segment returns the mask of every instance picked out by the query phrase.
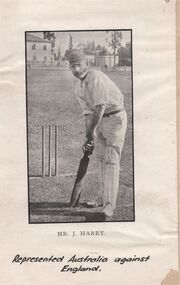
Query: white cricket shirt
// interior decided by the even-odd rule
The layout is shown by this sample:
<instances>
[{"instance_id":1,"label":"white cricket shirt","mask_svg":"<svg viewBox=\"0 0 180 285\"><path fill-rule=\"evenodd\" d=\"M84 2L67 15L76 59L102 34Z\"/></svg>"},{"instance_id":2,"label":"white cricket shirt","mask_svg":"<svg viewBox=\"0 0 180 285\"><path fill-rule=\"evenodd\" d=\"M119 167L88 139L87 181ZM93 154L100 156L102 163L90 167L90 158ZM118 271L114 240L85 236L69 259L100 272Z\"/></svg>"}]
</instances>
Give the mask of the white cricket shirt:
<instances>
[{"instance_id":1,"label":"white cricket shirt","mask_svg":"<svg viewBox=\"0 0 180 285\"><path fill-rule=\"evenodd\" d=\"M94 110L96 105L104 105L106 106L105 111L105 113L109 113L116 110L123 110L124 108L124 98L122 93L120 90L112 80L104 73L98 70L89 70L84 80L78 82L78 83L75 88L75 95L81 107L83 112L82 113L83 115L92 114Z\"/></svg>"}]
</instances>

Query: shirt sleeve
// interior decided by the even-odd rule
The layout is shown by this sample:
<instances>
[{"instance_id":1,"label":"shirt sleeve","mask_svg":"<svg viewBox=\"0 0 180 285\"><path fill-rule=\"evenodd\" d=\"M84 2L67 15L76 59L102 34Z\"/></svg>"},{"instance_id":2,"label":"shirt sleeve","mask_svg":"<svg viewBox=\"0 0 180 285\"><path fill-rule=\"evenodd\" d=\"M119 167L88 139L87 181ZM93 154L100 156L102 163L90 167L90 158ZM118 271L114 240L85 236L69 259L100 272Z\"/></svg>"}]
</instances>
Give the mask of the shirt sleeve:
<instances>
[{"instance_id":1,"label":"shirt sleeve","mask_svg":"<svg viewBox=\"0 0 180 285\"><path fill-rule=\"evenodd\" d=\"M82 92L80 87L78 85L75 87L75 91L74 92L77 100L82 110L82 115L86 115L94 113L93 112L85 100L84 100Z\"/></svg>"},{"instance_id":2,"label":"shirt sleeve","mask_svg":"<svg viewBox=\"0 0 180 285\"><path fill-rule=\"evenodd\" d=\"M99 75L94 79L94 80L92 88L92 92L94 104L94 106L99 105L106 105L108 101L109 90L108 85L108 84L103 76Z\"/></svg>"}]
</instances>

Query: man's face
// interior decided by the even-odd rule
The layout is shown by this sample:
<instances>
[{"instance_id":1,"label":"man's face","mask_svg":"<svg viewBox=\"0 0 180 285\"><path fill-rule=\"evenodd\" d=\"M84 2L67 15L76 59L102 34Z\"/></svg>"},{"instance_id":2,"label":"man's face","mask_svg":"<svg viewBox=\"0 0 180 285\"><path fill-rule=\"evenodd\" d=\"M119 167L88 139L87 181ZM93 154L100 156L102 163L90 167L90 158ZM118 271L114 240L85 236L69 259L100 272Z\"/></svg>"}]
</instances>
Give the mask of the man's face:
<instances>
[{"instance_id":1,"label":"man's face","mask_svg":"<svg viewBox=\"0 0 180 285\"><path fill-rule=\"evenodd\" d=\"M82 60L77 63L70 65L70 68L74 76L78 78L78 79L82 79L86 74L88 69L86 62L86 60Z\"/></svg>"}]
</instances>

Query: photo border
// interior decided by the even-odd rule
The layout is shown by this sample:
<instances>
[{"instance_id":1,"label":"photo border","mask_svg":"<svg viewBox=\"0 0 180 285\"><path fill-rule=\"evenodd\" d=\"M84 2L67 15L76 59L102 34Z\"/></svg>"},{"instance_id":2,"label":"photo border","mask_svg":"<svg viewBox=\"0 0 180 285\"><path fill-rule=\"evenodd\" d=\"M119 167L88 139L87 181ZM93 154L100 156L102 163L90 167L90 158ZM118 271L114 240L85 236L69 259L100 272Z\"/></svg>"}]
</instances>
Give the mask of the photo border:
<instances>
[{"instance_id":1,"label":"photo border","mask_svg":"<svg viewBox=\"0 0 180 285\"><path fill-rule=\"evenodd\" d=\"M134 143L134 91L133 70L133 29L115 29L111 28L113 29L94 29L72 30L39 30L33 31L35 30L28 30L24 32L25 46L25 81L26 103L26 137L27 159L27 169L28 201L28 224L75 224L108 223L125 223L134 222L136 221L135 210L135 171L134 152L134 148L135 150ZM63 222L31 222L30 219L30 206L29 175L29 159L28 138L28 104L27 83L27 47L26 34L28 33L59 32L97 32L99 31L130 31L131 35L131 82L132 90L131 88L132 93L131 100L132 108L131 112L132 118L132 165L133 169L132 173L133 179L133 217L135 217L131 220L126 221L122 220L114 221L89 221Z\"/></svg>"}]
</instances>

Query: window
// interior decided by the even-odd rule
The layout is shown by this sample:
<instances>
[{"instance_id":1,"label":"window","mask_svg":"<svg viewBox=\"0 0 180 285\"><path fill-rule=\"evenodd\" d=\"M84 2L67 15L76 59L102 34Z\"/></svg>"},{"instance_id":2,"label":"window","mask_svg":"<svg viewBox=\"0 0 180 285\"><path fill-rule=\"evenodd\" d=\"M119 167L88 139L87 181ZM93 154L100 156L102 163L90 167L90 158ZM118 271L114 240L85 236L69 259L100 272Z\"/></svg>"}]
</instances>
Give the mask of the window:
<instances>
[{"instance_id":1,"label":"window","mask_svg":"<svg viewBox=\"0 0 180 285\"><path fill-rule=\"evenodd\" d=\"M37 57L36 59L36 56L33 56L33 61L36 61Z\"/></svg>"},{"instance_id":2,"label":"window","mask_svg":"<svg viewBox=\"0 0 180 285\"><path fill-rule=\"evenodd\" d=\"M35 50L36 48L36 44L33 44L32 46L32 50Z\"/></svg>"},{"instance_id":3,"label":"window","mask_svg":"<svg viewBox=\"0 0 180 285\"><path fill-rule=\"evenodd\" d=\"M43 50L47 50L47 46L45 44L43 47Z\"/></svg>"},{"instance_id":4,"label":"window","mask_svg":"<svg viewBox=\"0 0 180 285\"><path fill-rule=\"evenodd\" d=\"M44 61L47 61L47 56L44 56Z\"/></svg>"}]
</instances>

